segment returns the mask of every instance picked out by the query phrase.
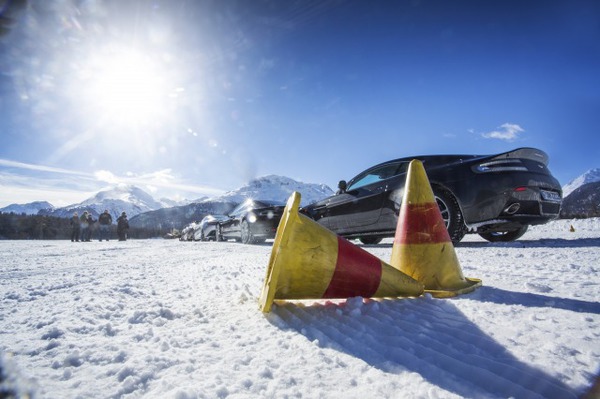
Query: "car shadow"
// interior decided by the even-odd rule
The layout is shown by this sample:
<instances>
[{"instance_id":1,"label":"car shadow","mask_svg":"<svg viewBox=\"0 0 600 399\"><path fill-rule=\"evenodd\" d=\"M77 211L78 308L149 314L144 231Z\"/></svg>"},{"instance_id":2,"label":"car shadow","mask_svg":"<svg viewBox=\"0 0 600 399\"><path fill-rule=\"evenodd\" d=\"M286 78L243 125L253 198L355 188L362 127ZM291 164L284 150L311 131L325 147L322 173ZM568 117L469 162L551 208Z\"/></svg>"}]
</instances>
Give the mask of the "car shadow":
<instances>
[{"instance_id":1,"label":"car shadow","mask_svg":"<svg viewBox=\"0 0 600 399\"><path fill-rule=\"evenodd\" d=\"M469 248L488 247L513 248L546 248L550 247L555 248L571 248L594 247L600 247L600 238L587 238L569 239L554 238L550 239L528 240L522 239L510 242L498 242L494 243L488 242L475 242L463 241L458 244L457 247L465 247Z\"/></svg>"},{"instance_id":2,"label":"car shadow","mask_svg":"<svg viewBox=\"0 0 600 399\"><path fill-rule=\"evenodd\" d=\"M542 307L558 308L575 312L584 313L600 314L600 302L590 302L576 299L564 298L550 296L533 293L517 292L505 290L498 288L486 286L482 286L473 293L469 295L469 299L477 300L483 302L488 302L505 305L519 305L527 307Z\"/></svg>"},{"instance_id":3,"label":"car shadow","mask_svg":"<svg viewBox=\"0 0 600 399\"><path fill-rule=\"evenodd\" d=\"M351 241L353 244L359 247L364 248L392 248L394 244L390 243L368 244L356 243L358 242Z\"/></svg>"},{"instance_id":4,"label":"car shadow","mask_svg":"<svg viewBox=\"0 0 600 399\"><path fill-rule=\"evenodd\" d=\"M576 398L578 393L556 377L518 359L506 348L483 331L463 314L450 300L437 300L427 296L413 299L362 300L362 298L353 298L338 304L326 302L305 306L301 303L278 303L268 316L270 322L279 328L294 330L319 346L342 352L361 360L385 373L396 374L411 372L417 373L431 384L464 397L490 396L523 398L530 397L559 398ZM501 291L491 291L483 294L483 299L497 295L507 295ZM510 296L506 301L530 300L529 297ZM346 383L352 385L360 385L360 380L350 377ZM577 308L580 304L563 302L565 307ZM341 358L337 367L347 367ZM404 396L399 392L398 397Z\"/></svg>"},{"instance_id":5,"label":"car shadow","mask_svg":"<svg viewBox=\"0 0 600 399\"><path fill-rule=\"evenodd\" d=\"M550 247L559 248L571 248L594 247L600 247L600 238L559 239L520 240L509 242L498 242L494 243L485 241L461 241L460 243L453 245L457 248L492 248L496 247L501 248L546 248ZM362 248L393 248L393 243L368 244L354 243L356 245Z\"/></svg>"}]
</instances>

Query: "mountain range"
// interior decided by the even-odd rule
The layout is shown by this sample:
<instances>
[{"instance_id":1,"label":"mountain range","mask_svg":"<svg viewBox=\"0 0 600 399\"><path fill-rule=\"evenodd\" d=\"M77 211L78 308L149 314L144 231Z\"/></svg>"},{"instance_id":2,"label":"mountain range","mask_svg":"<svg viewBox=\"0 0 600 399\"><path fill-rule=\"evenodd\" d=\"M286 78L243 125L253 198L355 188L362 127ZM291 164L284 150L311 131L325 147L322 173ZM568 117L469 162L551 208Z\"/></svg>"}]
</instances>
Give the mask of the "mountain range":
<instances>
[{"instance_id":1,"label":"mountain range","mask_svg":"<svg viewBox=\"0 0 600 399\"><path fill-rule=\"evenodd\" d=\"M157 233L164 233L165 229L179 229L192 222L199 221L208 214L225 214L232 210L236 205L242 202L247 198L253 198L259 200L275 200L283 202L287 201L292 192L296 191L301 193L301 201L303 205L317 201L334 193L327 185L321 184L303 183L287 177L272 175L263 177L254 179L236 190L230 191L220 196L206 199L183 206L164 208L139 214L130 220L130 226L147 230L153 230Z\"/></svg>"},{"instance_id":2,"label":"mountain range","mask_svg":"<svg viewBox=\"0 0 600 399\"><path fill-rule=\"evenodd\" d=\"M31 203L23 204L12 204L0 209L0 212L6 213L10 213L31 215L35 215L42 210L46 210L51 211L56 208L50 203L46 201L36 201Z\"/></svg>"},{"instance_id":3,"label":"mountain range","mask_svg":"<svg viewBox=\"0 0 600 399\"><path fill-rule=\"evenodd\" d=\"M184 204L166 200L157 200L140 188L132 185L120 185L101 191L82 202L64 207L56 208L46 201L26 204L13 204L4 208L0 208L0 212L22 214L34 214L67 218L72 216L74 212L81 214L87 210L95 219L105 210L109 211L114 219L124 211L131 219L140 214L150 213L145 219L153 219L152 212L160 214L182 214L175 220L184 219L201 219L201 215L207 212L216 212L223 213L247 198L263 199L285 201L293 191L299 191L302 195L302 203L307 204L330 195L334 192L327 186L322 184L303 183L283 176L270 175L254 179L238 189L227 192L221 196L210 198L202 198Z\"/></svg>"},{"instance_id":4,"label":"mountain range","mask_svg":"<svg viewBox=\"0 0 600 399\"><path fill-rule=\"evenodd\" d=\"M102 191L80 203L58 208L45 201L39 201L26 204L12 204L4 208L0 208L0 212L6 213L46 215L69 218L75 211L79 214L87 210L96 218L106 209L115 217L126 211L132 225L147 228L153 226L179 228L188 223L199 220L208 213L226 213L246 198L277 200L284 202L292 192L297 191L302 194L302 205L314 202L333 194L332 189L323 184L303 183L287 177L270 175L254 179L238 189L230 191L218 197L202 198L184 204L164 199L157 200L139 187L128 185L120 185ZM563 188L563 202L561 212L561 218L586 217L600 216L600 169L596 168L588 171L567 184Z\"/></svg>"}]
</instances>

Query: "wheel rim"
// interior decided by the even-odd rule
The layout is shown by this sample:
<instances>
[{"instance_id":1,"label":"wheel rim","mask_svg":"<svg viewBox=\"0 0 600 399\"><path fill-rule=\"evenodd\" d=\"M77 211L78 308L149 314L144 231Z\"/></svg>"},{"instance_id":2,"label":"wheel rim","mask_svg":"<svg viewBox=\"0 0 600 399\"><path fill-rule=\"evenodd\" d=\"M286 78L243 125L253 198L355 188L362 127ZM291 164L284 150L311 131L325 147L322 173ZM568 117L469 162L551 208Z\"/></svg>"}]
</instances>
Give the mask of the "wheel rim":
<instances>
[{"instance_id":1,"label":"wheel rim","mask_svg":"<svg viewBox=\"0 0 600 399\"><path fill-rule=\"evenodd\" d=\"M442 217L443 220L445 224L446 228L448 228L450 220L450 212L449 208L445 202L438 197L436 197L436 202L440 210Z\"/></svg>"},{"instance_id":2,"label":"wheel rim","mask_svg":"<svg viewBox=\"0 0 600 399\"><path fill-rule=\"evenodd\" d=\"M247 221L243 221L241 225L241 236L242 242L247 243L250 241L250 233L249 226Z\"/></svg>"}]
</instances>

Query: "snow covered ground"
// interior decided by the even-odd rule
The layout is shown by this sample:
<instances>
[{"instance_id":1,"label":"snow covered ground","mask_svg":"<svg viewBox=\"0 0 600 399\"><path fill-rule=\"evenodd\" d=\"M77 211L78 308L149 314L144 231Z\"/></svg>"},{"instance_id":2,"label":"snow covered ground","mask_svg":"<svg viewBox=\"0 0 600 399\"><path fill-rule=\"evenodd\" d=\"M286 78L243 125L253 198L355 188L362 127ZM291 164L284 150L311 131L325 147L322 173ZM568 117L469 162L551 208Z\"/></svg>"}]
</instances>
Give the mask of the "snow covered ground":
<instances>
[{"instance_id":1,"label":"snow covered ground","mask_svg":"<svg viewBox=\"0 0 600 399\"><path fill-rule=\"evenodd\" d=\"M483 279L483 287L468 295L450 299L437 299L427 296L414 299L312 301L278 304L269 315L260 313L257 303L272 245L249 246L233 243L183 242L163 239L78 243L67 241L0 241L0 331L1 397L32 395L36 398L275 398L577 398L587 392L600 370L600 219L576 221L557 221L530 230L520 241L493 245L470 235L456 249L464 275ZM390 241L381 245L362 247L389 262L392 248Z\"/></svg>"}]
</instances>

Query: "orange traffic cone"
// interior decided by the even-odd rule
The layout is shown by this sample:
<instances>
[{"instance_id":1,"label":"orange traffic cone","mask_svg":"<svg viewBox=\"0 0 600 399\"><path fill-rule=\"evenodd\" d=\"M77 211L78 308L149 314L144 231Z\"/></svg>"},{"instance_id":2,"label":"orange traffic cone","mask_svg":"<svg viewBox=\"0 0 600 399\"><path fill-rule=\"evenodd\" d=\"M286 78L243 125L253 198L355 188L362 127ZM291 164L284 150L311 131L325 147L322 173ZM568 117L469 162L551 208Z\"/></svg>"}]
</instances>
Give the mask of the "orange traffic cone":
<instances>
[{"instance_id":1,"label":"orange traffic cone","mask_svg":"<svg viewBox=\"0 0 600 399\"><path fill-rule=\"evenodd\" d=\"M391 265L425 285L425 291L436 297L451 297L472 291L481 285L481 279L465 278L462 273L453 245L438 207L435 200L433 192L422 163L417 160L412 160L409 166L405 187L405 193L401 207L392 250Z\"/></svg>"},{"instance_id":2,"label":"orange traffic cone","mask_svg":"<svg viewBox=\"0 0 600 399\"><path fill-rule=\"evenodd\" d=\"M368 252L333 233L308 217L299 213L300 193L294 192L289 198L277 231L259 302L262 312L270 312L273 300L303 299L348 298L357 296L368 297L420 296L423 292L423 285Z\"/></svg>"}]
</instances>

